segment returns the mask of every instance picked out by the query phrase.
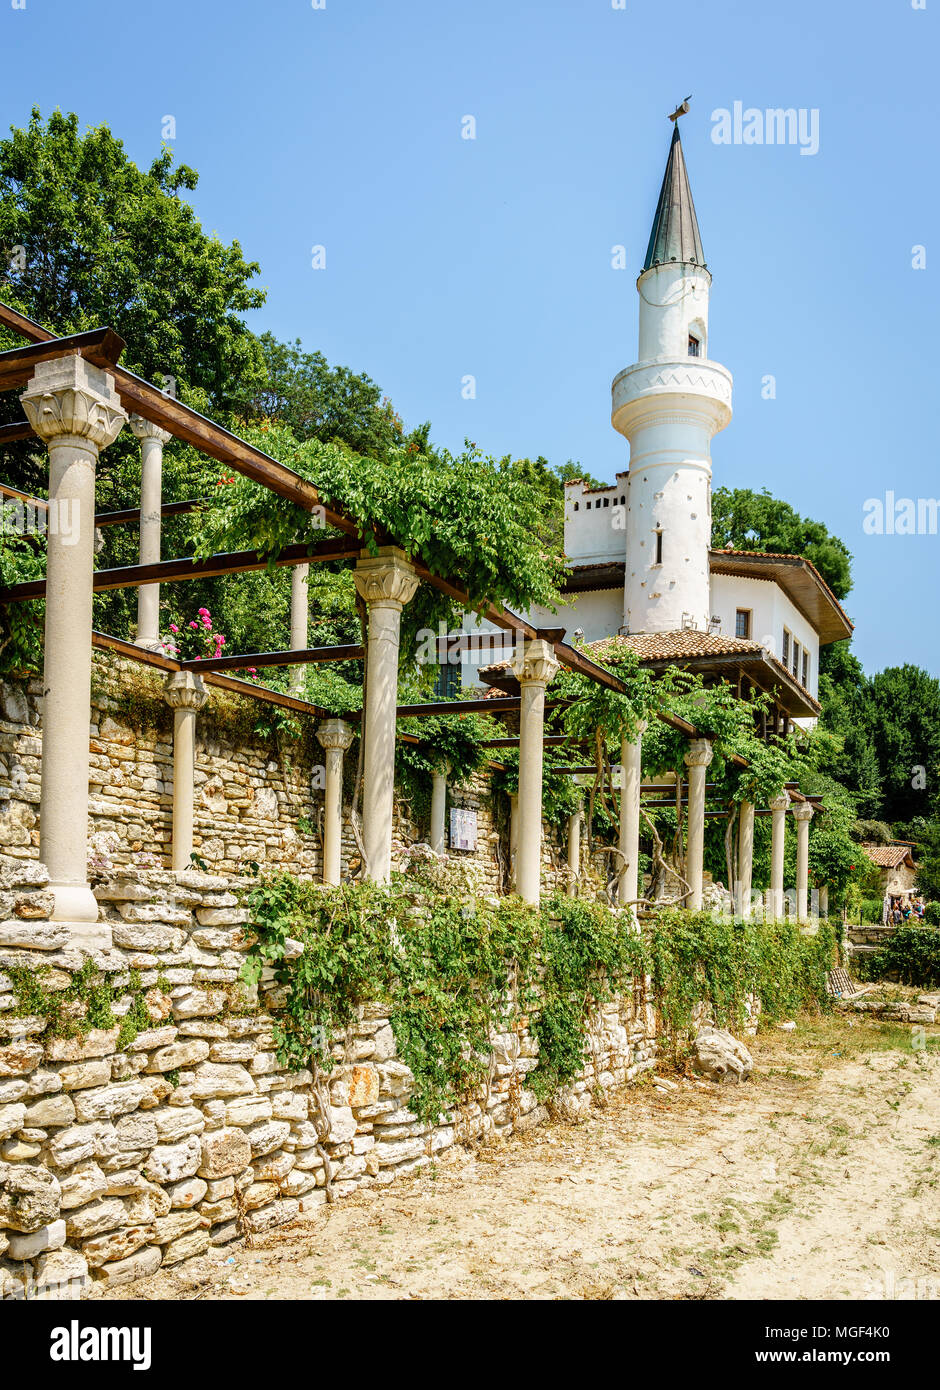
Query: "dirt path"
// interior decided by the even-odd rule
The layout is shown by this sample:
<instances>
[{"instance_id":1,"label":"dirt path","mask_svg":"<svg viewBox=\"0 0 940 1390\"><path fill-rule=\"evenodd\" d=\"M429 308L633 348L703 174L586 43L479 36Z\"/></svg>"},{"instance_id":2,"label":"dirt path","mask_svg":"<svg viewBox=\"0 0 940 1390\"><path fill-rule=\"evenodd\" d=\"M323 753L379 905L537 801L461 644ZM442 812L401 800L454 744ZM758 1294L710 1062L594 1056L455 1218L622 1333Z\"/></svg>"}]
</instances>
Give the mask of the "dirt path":
<instances>
[{"instance_id":1,"label":"dirt path","mask_svg":"<svg viewBox=\"0 0 940 1390\"><path fill-rule=\"evenodd\" d=\"M386 1189L366 1191L257 1241L254 1249L222 1250L129 1288L115 1289L113 1297L245 1299L612 1298L940 1298L940 1032L934 1032L927 1052L912 1051L910 1031L877 1023L803 1021L794 1035L771 1031L754 1041L755 1074L745 1087L721 1091L684 1077L669 1095L646 1085L633 1088L581 1126L551 1125L490 1147L452 1153L417 1178Z\"/></svg>"}]
</instances>

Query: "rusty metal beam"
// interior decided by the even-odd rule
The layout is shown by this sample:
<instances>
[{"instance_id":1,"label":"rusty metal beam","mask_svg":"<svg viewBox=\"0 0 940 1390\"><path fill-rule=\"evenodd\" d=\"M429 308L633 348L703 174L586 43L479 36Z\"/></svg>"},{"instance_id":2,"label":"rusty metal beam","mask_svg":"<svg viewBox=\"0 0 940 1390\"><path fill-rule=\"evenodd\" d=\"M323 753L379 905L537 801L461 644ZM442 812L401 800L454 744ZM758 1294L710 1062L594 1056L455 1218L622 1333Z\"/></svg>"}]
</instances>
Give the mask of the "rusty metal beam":
<instances>
[{"instance_id":1,"label":"rusty metal beam","mask_svg":"<svg viewBox=\"0 0 940 1390\"><path fill-rule=\"evenodd\" d=\"M51 336L43 341L33 341L26 347L0 352L0 390L4 391L16 389L28 383L38 363L70 355L78 355L98 367L113 373L127 343L109 327L100 327L89 331L57 338Z\"/></svg>"},{"instance_id":2,"label":"rusty metal beam","mask_svg":"<svg viewBox=\"0 0 940 1390\"><path fill-rule=\"evenodd\" d=\"M101 592L153 583L164 583L211 578L229 574L264 570L269 562L259 558L256 552L246 551L218 555L202 560L187 558L163 561L148 565L136 565L95 571L93 577L93 592ZM283 548L274 564L279 567L346 559L359 553L359 543L350 537L341 536L319 542L311 546L299 544ZM19 602L45 597L45 579L16 584L0 592L0 602Z\"/></svg>"},{"instance_id":3,"label":"rusty metal beam","mask_svg":"<svg viewBox=\"0 0 940 1390\"><path fill-rule=\"evenodd\" d=\"M348 534L360 535L358 526L343 513L323 503L317 488L294 471L141 378L110 361L98 360L95 365L106 366L124 408L147 419L211 457L243 474L308 511L322 504L326 523ZM46 329L0 302L0 325L29 338L35 347L14 350L14 354L34 354L19 360L35 365L35 361L63 355L72 339L58 339ZM124 342L110 329L93 331L97 334L110 334L95 348L81 349L89 361L93 350L99 358L114 354L116 343ZM0 390L21 382L3 379L0 366ZM13 354L0 354L0 365L5 357L13 364ZM74 335L75 342L89 335ZM32 365L22 379L28 381ZM15 374L16 369L12 364L8 371Z\"/></svg>"},{"instance_id":4,"label":"rusty metal beam","mask_svg":"<svg viewBox=\"0 0 940 1390\"><path fill-rule=\"evenodd\" d=\"M34 437L32 425L26 420L0 425L0 446L11 442Z\"/></svg>"},{"instance_id":5,"label":"rusty metal beam","mask_svg":"<svg viewBox=\"0 0 940 1390\"><path fill-rule=\"evenodd\" d=\"M365 649L362 645L348 644L293 650L235 654L201 660L189 660L181 662L181 669L201 672L243 669L255 667L274 667L346 661L364 659Z\"/></svg>"}]
</instances>

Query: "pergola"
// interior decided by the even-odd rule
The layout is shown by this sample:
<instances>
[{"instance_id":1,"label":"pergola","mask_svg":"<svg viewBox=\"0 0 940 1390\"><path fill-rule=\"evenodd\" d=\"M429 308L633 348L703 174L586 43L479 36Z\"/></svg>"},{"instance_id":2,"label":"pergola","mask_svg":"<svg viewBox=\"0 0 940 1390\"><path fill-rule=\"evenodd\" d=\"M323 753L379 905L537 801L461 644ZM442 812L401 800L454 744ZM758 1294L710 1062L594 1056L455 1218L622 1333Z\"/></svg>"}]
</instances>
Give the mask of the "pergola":
<instances>
[{"instance_id":1,"label":"pergola","mask_svg":"<svg viewBox=\"0 0 940 1390\"><path fill-rule=\"evenodd\" d=\"M48 501L0 485L2 495L48 513L46 579L11 585L0 596L4 603L46 599L40 851L50 873L56 918L78 924L96 922L99 909L87 881L86 848L92 648L106 649L167 672L165 698L174 710L173 868L189 867L193 841L195 719L211 685L315 717L326 756L323 877L328 884L340 881L342 760L358 720L363 724L363 868L368 878L385 883L390 875L396 738L420 741L396 729L398 719L468 712L518 713L519 733L491 745L519 749L519 790L514 809L515 889L529 903L540 898L543 744L569 741L545 730L546 690L561 665L617 692L627 688L616 676L564 640L564 629L538 628L505 607L489 604L482 615L512 636L519 695L402 705L397 700L401 609L425 582L469 610L478 607L456 576L440 575L381 533L377 555L365 549L358 523L293 470L119 365L125 342L108 327L60 338L1 303L0 324L28 341L28 346L0 354L0 391L20 390L26 419L0 428L0 440L40 439L49 451ZM253 551L161 560L161 519L194 511L201 501L162 503L162 450L173 436L321 518L337 535L284 547L273 563L293 570L290 646L280 651L244 653L193 662L175 660L162 652L158 623L160 585L264 569L270 562ZM319 705L226 674L240 669L352 660L367 664L363 713L339 718ZM368 614L366 643L308 648L305 580L311 564L347 561ZM661 710L660 717L688 738L687 906L701 907L703 846L710 744L690 722ZM95 514L95 474L99 453L113 443L126 423L142 443L141 508ZM637 902L640 814L642 789L641 735L622 744L619 901ZM774 819L771 892L774 911L782 911L785 812L792 803L798 826L797 915L807 917L809 800L792 786L770 804ZM92 630L92 594L119 587L138 589L138 625L134 643ZM141 563L112 569L94 569L94 539L97 526L138 524ZM754 806L742 805L737 873L743 911L750 901ZM432 794L432 847L443 849L446 783L437 775ZM569 863L579 864L580 820L574 816L569 831ZM78 527L65 536L55 522L65 508ZM94 940L94 928L76 928Z\"/></svg>"}]
</instances>

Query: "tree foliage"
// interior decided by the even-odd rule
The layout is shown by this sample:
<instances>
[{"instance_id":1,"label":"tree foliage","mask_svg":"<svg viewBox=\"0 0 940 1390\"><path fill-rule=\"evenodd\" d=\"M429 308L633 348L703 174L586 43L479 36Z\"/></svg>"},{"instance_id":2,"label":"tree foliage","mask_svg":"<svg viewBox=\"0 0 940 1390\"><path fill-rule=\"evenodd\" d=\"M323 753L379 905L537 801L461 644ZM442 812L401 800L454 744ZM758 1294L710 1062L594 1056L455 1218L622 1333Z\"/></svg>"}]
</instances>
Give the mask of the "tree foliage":
<instances>
[{"instance_id":1,"label":"tree foliage","mask_svg":"<svg viewBox=\"0 0 940 1390\"><path fill-rule=\"evenodd\" d=\"M721 487L714 491L712 497L712 546L718 550L727 547L773 553L801 555L812 562L838 599L844 599L851 590L851 554L844 542L831 534L823 523L802 517L787 503L773 497L767 489L757 492L751 489L732 489Z\"/></svg>"}]
</instances>

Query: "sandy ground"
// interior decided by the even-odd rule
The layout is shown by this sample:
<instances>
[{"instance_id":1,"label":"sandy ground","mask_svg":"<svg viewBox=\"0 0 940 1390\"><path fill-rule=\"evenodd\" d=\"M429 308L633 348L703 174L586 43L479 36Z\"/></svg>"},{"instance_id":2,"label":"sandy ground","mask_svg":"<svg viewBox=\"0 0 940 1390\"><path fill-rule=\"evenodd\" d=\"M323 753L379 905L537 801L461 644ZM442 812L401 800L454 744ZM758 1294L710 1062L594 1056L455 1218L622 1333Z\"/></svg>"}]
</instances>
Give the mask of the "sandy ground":
<instances>
[{"instance_id":1,"label":"sandy ground","mask_svg":"<svg viewBox=\"0 0 940 1390\"><path fill-rule=\"evenodd\" d=\"M752 1041L755 1073L747 1085L721 1090L664 1067L679 1089L664 1095L650 1083L634 1086L578 1127L554 1123L498 1144L450 1153L416 1178L338 1202L293 1225L255 1239L253 1248L226 1248L110 1295L152 1299L773 1299L940 1298L940 1029L931 1029L927 1051L912 1050L910 1029L862 1020L800 1020L796 1033L769 1031Z\"/></svg>"}]
</instances>

